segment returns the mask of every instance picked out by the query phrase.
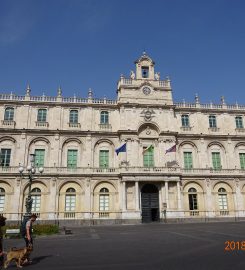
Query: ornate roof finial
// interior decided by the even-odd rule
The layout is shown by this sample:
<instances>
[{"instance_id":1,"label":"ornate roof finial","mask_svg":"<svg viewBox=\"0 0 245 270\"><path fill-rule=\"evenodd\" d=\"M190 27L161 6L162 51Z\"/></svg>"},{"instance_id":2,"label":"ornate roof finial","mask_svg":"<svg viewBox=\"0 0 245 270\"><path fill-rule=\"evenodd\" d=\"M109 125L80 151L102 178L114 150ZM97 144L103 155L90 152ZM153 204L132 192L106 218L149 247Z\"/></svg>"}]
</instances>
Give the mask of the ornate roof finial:
<instances>
[{"instance_id":1,"label":"ornate roof finial","mask_svg":"<svg viewBox=\"0 0 245 270\"><path fill-rule=\"evenodd\" d=\"M195 103L198 104L200 103L199 97L197 93L195 95Z\"/></svg>"},{"instance_id":2,"label":"ornate roof finial","mask_svg":"<svg viewBox=\"0 0 245 270\"><path fill-rule=\"evenodd\" d=\"M91 88L89 88L88 93L88 98L93 98L93 92Z\"/></svg>"},{"instance_id":3,"label":"ornate roof finial","mask_svg":"<svg viewBox=\"0 0 245 270\"><path fill-rule=\"evenodd\" d=\"M58 91L58 95L56 96L61 97L62 95L62 91L61 86L59 86Z\"/></svg>"},{"instance_id":4,"label":"ornate roof finial","mask_svg":"<svg viewBox=\"0 0 245 270\"><path fill-rule=\"evenodd\" d=\"M31 90L29 83L28 84L26 90L26 96L30 96Z\"/></svg>"},{"instance_id":5,"label":"ornate roof finial","mask_svg":"<svg viewBox=\"0 0 245 270\"><path fill-rule=\"evenodd\" d=\"M147 55L145 49L143 52L143 56L146 56Z\"/></svg>"},{"instance_id":6,"label":"ornate roof finial","mask_svg":"<svg viewBox=\"0 0 245 270\"><path fill-rule=\"evenodd\" d=\"M222 105L225 105L225 97L223 96L221 96L221 101Z\"/></svg>"}]
</instances>

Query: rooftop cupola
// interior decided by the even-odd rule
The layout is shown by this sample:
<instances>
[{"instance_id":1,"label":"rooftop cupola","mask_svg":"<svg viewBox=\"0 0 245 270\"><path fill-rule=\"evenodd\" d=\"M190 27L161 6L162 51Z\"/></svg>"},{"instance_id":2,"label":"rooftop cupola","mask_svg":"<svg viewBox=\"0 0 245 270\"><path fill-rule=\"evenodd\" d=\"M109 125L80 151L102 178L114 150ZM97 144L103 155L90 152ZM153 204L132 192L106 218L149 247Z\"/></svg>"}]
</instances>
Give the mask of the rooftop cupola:
<instances>
[{"instance_id":1,"label":"rooftop cupola","mask_svg":"<svg viewBox=\"0 0 245 270\"><path fill-rule=\"evenodd\" d=\"M154 80L154 68L155 62L145 53L147 52L143 52L142 56L139 59L135 61L136 67L136 79L143 79Z\"/></svg>"}]
</instances>

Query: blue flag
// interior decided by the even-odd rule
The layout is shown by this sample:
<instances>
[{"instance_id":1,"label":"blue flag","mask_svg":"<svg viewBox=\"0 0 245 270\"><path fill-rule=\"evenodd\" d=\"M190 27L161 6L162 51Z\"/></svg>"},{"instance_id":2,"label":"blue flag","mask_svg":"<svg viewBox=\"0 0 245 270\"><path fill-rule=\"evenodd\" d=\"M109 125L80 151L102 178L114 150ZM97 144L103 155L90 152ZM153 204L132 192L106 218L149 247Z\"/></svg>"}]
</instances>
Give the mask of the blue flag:
<instances>
[{"instance_id":1,"label":"blue flag","mask_svg":"<svg viewBox=\"0 0 245 270\"><path fill-rule=\"evenodd\" d=\"M126 143L124 144L115 150L115 151L117 154L117 155L121 152L126 152Z\"/></svg>"}]
</instances>

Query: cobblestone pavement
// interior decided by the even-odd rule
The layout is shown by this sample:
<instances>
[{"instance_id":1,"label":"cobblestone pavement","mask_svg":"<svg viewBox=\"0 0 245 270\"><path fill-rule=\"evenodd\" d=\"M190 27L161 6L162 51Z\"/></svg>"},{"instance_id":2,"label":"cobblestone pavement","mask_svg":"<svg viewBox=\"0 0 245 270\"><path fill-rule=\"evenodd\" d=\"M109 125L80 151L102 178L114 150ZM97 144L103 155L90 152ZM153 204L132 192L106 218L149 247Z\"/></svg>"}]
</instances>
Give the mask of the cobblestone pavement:
<instances>
[{"instance_id":1,"label":"cobblestone pavement","mask_svg":"<svg viewBox=\"0 0 245 270\"><path fill-rule=\"evenodd\" d=\"M142 269L149 270L196 269L203 270L238 269L245 269L245 241L243 247L242 243L245 239L245 222L238 222L236 223L176 224L119 225L111 226L101 226L73 228L73 235L61 235L36 238L34 243L35 247L32 256L33 264L25 267L30 270L35 269L57 269L61 270L65 269L112 270L135 270ZM24 246L24 241L19 239L6 239L4 242L5 251L14 246L19 247ZM8 269L16 269L15 264L11 264ZM225 244L226 241L236 241L230 245ZM226 245L230 250L225 250Z\"/></svg>"}]
</instances>

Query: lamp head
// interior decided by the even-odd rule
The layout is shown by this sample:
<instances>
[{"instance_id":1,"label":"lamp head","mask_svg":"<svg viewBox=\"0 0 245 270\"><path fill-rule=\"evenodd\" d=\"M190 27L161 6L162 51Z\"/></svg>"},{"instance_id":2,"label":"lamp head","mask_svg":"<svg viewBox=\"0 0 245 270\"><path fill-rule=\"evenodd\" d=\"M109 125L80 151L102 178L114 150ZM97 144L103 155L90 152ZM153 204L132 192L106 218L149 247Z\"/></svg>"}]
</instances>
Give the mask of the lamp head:
<instances>
[{"instance_id":1,"label":"lamp head","mask_svg":"<svg viewBox=\"0 0 245 270\"><path fill-rule=\"evenodd\" d=\"M18 170L20 171L18 172L22 174L24 170L24 167L22 166L20 166Z\"/></svg>"},{"instance_id":2,"label":"lamp head","mask_svg":"<svg viewBox=\"0 0 245 270\"><path fill-rule=\"evenodd\" d=\"M43 173L44 169L43 167L39 167L39 169L38 169L41 174Z\"/></svg>"}]
</instances>

